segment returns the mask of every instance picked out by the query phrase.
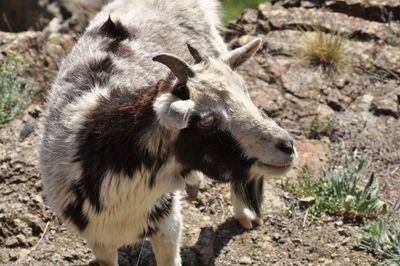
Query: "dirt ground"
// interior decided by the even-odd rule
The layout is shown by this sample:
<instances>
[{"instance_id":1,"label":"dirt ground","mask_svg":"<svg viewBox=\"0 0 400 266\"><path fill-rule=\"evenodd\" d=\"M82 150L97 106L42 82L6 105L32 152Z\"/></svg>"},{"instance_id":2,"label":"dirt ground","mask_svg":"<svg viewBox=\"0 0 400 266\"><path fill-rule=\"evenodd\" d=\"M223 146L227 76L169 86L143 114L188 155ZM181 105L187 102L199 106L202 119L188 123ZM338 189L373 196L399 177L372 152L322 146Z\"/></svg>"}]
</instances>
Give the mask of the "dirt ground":
<instances>
[{"instance_id":1,"label":"dirt ground","mask_svg":"<svg viewBox=\"0 0 400 266\"><path fill-rule=\"evenodd\" d=\"M246 10L237 21L227 26L225 37L230 47L236 47L257 36L263 38L263 48L252 61L243 66L240 71L247 81L249 92L256 104L290 132L297 140L297 145L302 152L300 169L307 161L310 168L317 173L325 167L339 164L345 149L353 160L366 159L366 173L374 172L380 181L383 198L391 205L398 198L400 189L400 48L393 43L394 33L400 33L400 24L393 21L390 30L385 22L367 12L354 12L357 3L350 0L328 1L324 8L319 8L310 1L279 1L273 6L269 4L261 5L258 10ZM195 202L188 202L183 191L183 203L184 228L182 254L184 265L372 265L373 256L357 248L357 241L364 232L364 225L344 223L339 217L325 217L311 225L307 221L307 213L298 211L289 216L287 210L294 197L275 184L276 180L269 180L265 190L263 209L264 224L250 230L245 230L233 219L228 186L207 181L202 184L199 199ZM94 257L84 241L66 229L43 203L40 176L36 167L37 161L36 147L41 124L42 101L38 100L18 118L0 128L0 265L94 265ZM25 58L32 67L35 77L43 73L44 78L35 80L47 89L61 59L73 43L74 35L55 34L45 38L41 33L28 32L15 34L0 33L4 43L0 45L0 50L13 48ZM313 36L316 26L322 26L326 33L339 31L349 36L345 42L347 65L338 72L329 75L319 68L309 66L296 56L304 40ZM156 265L149 242L144 241L137 246L122 248L119 253L119 265ZM311 136L307 126L316 117L329 117L335 121L333 132L327 136ZM392 1L365 1L365 10L394 10L400 6ZM381 9L373 9L379 4Z\"/></svg>"}]
</instances>

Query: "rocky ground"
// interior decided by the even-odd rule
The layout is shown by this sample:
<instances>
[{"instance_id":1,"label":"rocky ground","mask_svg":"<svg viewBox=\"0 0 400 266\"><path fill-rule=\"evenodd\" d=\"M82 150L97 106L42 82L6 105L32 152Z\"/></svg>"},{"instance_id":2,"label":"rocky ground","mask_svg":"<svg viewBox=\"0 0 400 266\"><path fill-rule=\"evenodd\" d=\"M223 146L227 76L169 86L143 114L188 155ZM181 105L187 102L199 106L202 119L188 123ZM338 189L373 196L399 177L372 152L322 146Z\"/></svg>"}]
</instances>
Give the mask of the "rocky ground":
<instances>
[{"instance_id":1,"label":"rocky ground","mask_svg":"<svg viewBox=\"0 0 400 266\"><path fill-rule=\"evenodd\" d=\"M374 172L380 181L382 194L388 203L393 203L399 195L400 179L400 47L400 25L397 21L400 17L400 5L398 1L347 0L313 1L286 0L260 6L258 10L245 10L237 21L228 25L224 37L231 48L241 45L258 36L264 40L263 48L254 59L239 70L247 80L249 92L255 103L295 136L297 148L301 155L298 167L299 172L306 164L311 172L317 174L325 166L338 164L346 149L353 159L365 158L367 172ZM345 223L336 217L326 217L311 225L306 222L304 211L287 215L288 203L294 200L293 196L277 187L272 179L265 190L264 224L252 230L244 230L233 220L228 187L207 181L202 186L198 202L184 202L184 230L182 254L185 265L370 265L373 258L371 254L358 250L355 244L363 232L362 225ZM86 265L94 258L84 242L66 229L44 205L41 196L41 182L36 166L37 161L36 148L41 122L43 94L39 94L32 105L23 114L0 129L0 265ZM47 90L57 70L57 65L76 41L76 35L47 31L31 31L18 33L0 33L0 57L10 50L20 55L29 67L27 72L43 93ZM346 63L338 72L328 73L317 67L311 67L297 56L304 42L315 34L316 27L322 28L325 33L338 32L348 36L345 41ZM121 249L119 259L120 265L155 265L150 245L146 240L138 246ZM317 117L321 119L329 118L335 121L331 134L311 134L308 125Z\"/></svg>"}]
</instances>

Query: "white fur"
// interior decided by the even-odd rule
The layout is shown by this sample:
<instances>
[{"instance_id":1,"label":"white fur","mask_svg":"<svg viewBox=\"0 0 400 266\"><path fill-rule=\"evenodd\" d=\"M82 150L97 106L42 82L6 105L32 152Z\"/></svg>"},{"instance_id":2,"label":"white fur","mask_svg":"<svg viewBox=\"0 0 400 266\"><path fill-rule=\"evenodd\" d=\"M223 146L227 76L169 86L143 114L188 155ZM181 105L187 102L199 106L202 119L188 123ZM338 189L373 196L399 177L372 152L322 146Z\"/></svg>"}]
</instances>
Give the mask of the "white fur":
<instances>
[{"instance_id":1,"label":"white fur","mask_svg":"<svg viewBox=\"0 0 400 266\"><path fill-rule=\"evenodd\" d=\"M193 110L195 103L191 100L181 100L171 94L167 93L157 98L153 105L155 110L157 114L158 119L162 125L170 129L182 129L187 127L191 113Z\"/></svg>"}]
</instances>

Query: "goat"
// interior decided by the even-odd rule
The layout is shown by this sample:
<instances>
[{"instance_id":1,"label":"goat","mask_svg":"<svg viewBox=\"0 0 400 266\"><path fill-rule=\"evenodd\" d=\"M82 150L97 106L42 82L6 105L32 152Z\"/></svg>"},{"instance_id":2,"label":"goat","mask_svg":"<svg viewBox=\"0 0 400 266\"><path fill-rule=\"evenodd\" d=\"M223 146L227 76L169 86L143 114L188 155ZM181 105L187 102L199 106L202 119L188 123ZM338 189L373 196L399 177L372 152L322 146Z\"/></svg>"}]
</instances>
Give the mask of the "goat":
<instances>
[{"instance_id":1,"label":"goat","mask_svg":"<svg viewBox=\"0 0 400 266\"><path fill-rule=\"evenodd\" d=\"M262 223L261 214L261 202L263 198L263 181L261 180L257 184L253 184L253 187L248 187L247 190L248 195L243 195L237 194L235 189L231 189L231 195L235 216L243 227L247 229L252 229L252 221L259 225ZM63 5L73 14L82 21L86 21L87 19L92 17L101 10L102 6L110 0L98 0L94 1L90 0L81 1L75 0L60 0ZM203 179L203 173L194 170L185 180L186 182L186 190L191 201L196 200L201 180ZM257 200L252 203L248 201L252 197Z\"/></svg>"},{"instance_id":2,"label":"goat","mask_svg":"<svg viewBox=\"0 0 400 266\"><path fill-rule=\"evenodd\" d=\"M44 128L39 150L39 167L43 182L43 193L47 203L67 226L86 240L100 265L118 265L117 249L121 246L135 243L145 238L150 239L158 265L181 265L180 254L181 220L179 192L193 173L199 171L220 182L230 182L233 190L235 210L245 216L248 208L256 212L259 208L263 176L282 175L292 167L296 154L291 136L256 107L245 92L244 82L235 70L259 49L262 40L257 39L229 52L218 32L218 0L116 0L105 6L94 18L71 52L64 60L47 99Z\"/></svg>"}]
</instances>

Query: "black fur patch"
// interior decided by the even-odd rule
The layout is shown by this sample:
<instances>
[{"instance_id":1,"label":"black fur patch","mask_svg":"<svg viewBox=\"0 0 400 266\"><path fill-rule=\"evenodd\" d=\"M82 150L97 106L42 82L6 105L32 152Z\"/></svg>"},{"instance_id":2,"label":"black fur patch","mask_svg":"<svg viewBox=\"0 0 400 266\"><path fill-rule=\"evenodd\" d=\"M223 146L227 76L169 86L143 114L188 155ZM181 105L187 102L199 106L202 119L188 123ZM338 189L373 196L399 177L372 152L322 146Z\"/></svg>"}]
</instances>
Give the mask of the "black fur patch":
<instances>
[{"instance_id":1,"label":"black fur patch","mask_svg":"<svg viewBox=\"0 0 400 266\"><path fill-rule=\"evenodd\" d=\"M126 58L130 58L134 56L134 52L127 43L122 42L125 40L132 40L137 37L137 32L135 29L126 27L119 21L113 21L110 16L101 26L92 29L86 33L86 34L94 38L102 37L101 38L102 49L107 52L109 52L119 57Z\"/></svg>"},{"instance_id":2,"label":"black fur patch","mask_svg":"<svg viewBox=\"0 0 400 266\"><path fill-rule=\"evenodd\" d=\"M156 118L152 105L155 98L159 92L167 90L169 86L167 82L160 80L157 84L150 88L146 88L139 92L131 92L127 89L114 89L109 98L100 99L97 106L87 117L78 136L79 146L75 161L82 163L83 173L81 178L82 190L87 192L87 196L91 204L95 207L97 211L101 211L102 207L100 200L100 190L102 183L107 171L118 173L131 177L136 171L142 167L149 169L158 164L158 158L162 157L158 154L150 154L144 147L140 146L141 138L145 132L149 131Z\"/></svg>"},{"instance_id":3,"label":"black fur patch","mask_svg":"<svg viewBox=\"0 0 400 266\"><path fill-rule=\"evenodd\" d=\"M261 215L261 209L263 200L263 196L264 180L262 176L258 178L254 178L248 182L233 182L233 188L237 197L241 198L246 205L248 207L255 212L255 213L259 218Z\"/></svg>"},{"instance_id":4,"label":"black fur patch","mask_svg":"<svg viewBox=\"0 0 400 266\"><path fill-rule=\"evenodd\" d=\"M178 84L172 88L172 89L171 93L182 100L186 100L190 99L190 93L188 87L184 84Z\"/></svg>"},{"instance_id":5,"label":"black fur patch","mask_svg":"<svg viewBox=\"0 0 400 266\"><path fill-rule=\"evenodd\" d=\"M148 217L149 221L158 223L159 222L165 217L169 215L171 211L173 198L173 194L167 193L162 196L162 197L159 202L161 206L154 206L154 208L149 212Z\"/></svg>"},{"instance_id":6,"label":"black fur patch","mask_svg":"<svg viewBox=\"0 0 400 266\"><path fill-rule=\"evenodd\" d=\"M147 237L150 237L158 233L158 228L150 227L152 226L147 226L139 236L140 239L143 239Z\"/></svg>"},{"instance_id":7,"label":"black fur patch","mask_svg":"<svg viewBox=\"0 0 400 266\"><path fill-rule=\"evenodd\" d=\"M117 72L117 70L110 56L106 56L101 59L94 58L88 61L87 63L79 65L75 67L71 70L66 73L63 79L67 82L72 84L77 92L83 92L88 91L93 88L97 86L106 86L110 80L111 76Z\"/></svg>"},{"instance_id":8,"label":"black fur patch","mask_svg":"<svg viewBox=\"0 0 400 266\"><path fill-rule=\"evenodd\" d=\"M182 178L186 178L191 172L192 170L187 169L183 169L180 174Z\"/></svg>"},{"instance_id":9,"label":"black fur patch","mask_svg":"<svg viewBox=\"0 0 400 266\"><path fill-rule=\"evenodd\" d=\"M73 194L74 192L74 194L76 198L74 201L69 203L64 211L64 218L67 219L71 220L78 228L78 229L82 231L87 227L88 223L88 218L83 212L83 205L85 198L84 190L82 190L81 184L77 184L77 183L72 185L70 189Z\"/></svg>"},{"instance_id":10,"label":"black fur patch","mask_svg":"<svg viewBox=\"0 0 400 266\"><path fill-rule=\"evenodd\" d=\"M108 20L100 27L98 33L103 36L110 38L119 40L121 41L125 39L128 39L131 35L130 31L124 26L122 24L119 20L114 22L111 18L111 16L109 16Z\"/></svg>"},{"instance_id":11,"label":"black fur patch","mask_svg":"<svg viewBox=\"0 0 400 266\"><path fill-rule=\"evenodd\" d=\"M176 157L183 165L185 169L199 170L208 176L222 182L234 181L249 180L249 169L255 160L246 158L243 151L238 143L229 132L223 131L216 128L209 130L205 130L200 128L196 125L200 118L197 115L191 118L188 128L182 130L177 139L175 146Z\"/></svg>"}]
</instances>

